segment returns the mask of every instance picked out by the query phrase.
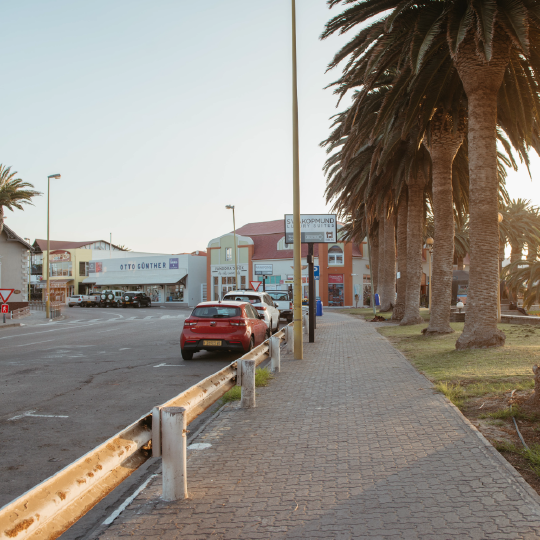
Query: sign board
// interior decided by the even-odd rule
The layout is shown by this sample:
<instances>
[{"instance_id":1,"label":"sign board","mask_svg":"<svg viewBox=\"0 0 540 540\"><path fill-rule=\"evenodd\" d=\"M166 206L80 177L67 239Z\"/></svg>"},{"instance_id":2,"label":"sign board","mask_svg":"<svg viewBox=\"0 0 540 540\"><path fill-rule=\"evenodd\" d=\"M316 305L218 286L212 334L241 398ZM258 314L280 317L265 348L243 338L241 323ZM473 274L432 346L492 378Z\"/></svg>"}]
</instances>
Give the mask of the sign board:
<instances>
[{"instance_id":1,"label":"sign board","mask_svg":"<svg viewBox=\"0 0 540 540\"><path fill-rule=\"evenodd\" d=\"M300 218L301 220L301 243L337 243L337 215L332 215L302 214ZM285 244L293 244L294 240L293 235L294 231L293 218L293 214L285 216Z\"/></svg>"},{"instance_id":2,"label":"sign board","mask_svg":"<svg viewBox=\"0 0 540 540\"><path fill-rule=\"evenodd\" d=\"M273 264L255 264L254 267L254 271L255 275L264 275L268 276L269 275L273 275Z\"/></svg>"},{"instance_id":3,"label":"sign board","mask_svg":"<svg viewBox=\"0 0 540 540\"><path fill-rule=\"evenodd\" d=\"M343 284L344 282L344 275L342 274L329 274L328 277L328 283L339 284Z\"/></svg>"},{"instance_id":4,"label":"sign board","mask_svg":"<svg viewBox=\"0 0 540 540\"><path fill-rule=\"evenodd\" d=\"M6 314L4 313L9 313L9 308L8 304L2 304L1 309L1 313Z\"/></svg>"},{"instance_id":5,"label":"sign board","mask_svg":"<svg viewBox=\"0 0 540 540\"><path fill-rule=\"evenodd\" d=\"M320 280L320 266L316 266L315 264L314 269L314 280L316 281Z\"/></svg>"},{"instance_id":6,"label":"sign board","mask_svg":"<svg viewBox=\"0 0 540 540\"><path fill-rule=\"evenodd\" d=\"M257 292L259 288L262 283L261 281L250 281L250 285L252 289L256 292Z\"/></svg>"},{"instance_id":7,"label":"sign board","mask_svg":"<svg viewBox=\"0 0 540 540\"><path fill-rule=\"evenodd\" d=\"M0 289L0 298L4 303L8 301L11 295L13 294L14 290L15 289Z\"/></svg>"},{"instance_id":8,"label":"sign board","mask_svg":"<svg viewBox=\"0 0 540 540\"><path fill-rule=\"evenodd\" d=\"M49 256L50 260L51 263L58 262L67 262L71 261L71 254L69 251L59 250L54 250L56 251L51 251Z\"/></svg>"},{"instance_id":9,"label":"sign board","mask_svg":"<svg viewBox=\"0 0 540 540\"><path fill-rule=\"evenodd\" d=\"M213 276L230 277L235 277L235 264L228 265L211 265L211 273ZM238 264L237 270L239 276L248 274L248 264Z\"/></svg>"}]
</instances>

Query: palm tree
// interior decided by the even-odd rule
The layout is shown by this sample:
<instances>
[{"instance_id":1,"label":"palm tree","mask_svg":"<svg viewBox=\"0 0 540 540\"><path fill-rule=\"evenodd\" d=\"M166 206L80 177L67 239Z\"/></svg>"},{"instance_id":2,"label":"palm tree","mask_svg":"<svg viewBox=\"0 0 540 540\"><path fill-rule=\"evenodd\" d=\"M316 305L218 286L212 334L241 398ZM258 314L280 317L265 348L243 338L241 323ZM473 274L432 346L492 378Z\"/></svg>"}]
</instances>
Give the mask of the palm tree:
<instances>
[{"instance_id":1,"label":"palm tree","mask_svg":"<svg viewBox=\"0 0 540 540\"><path fill-rule=\"evenodd\" d=\"M397 220L397 267L399 274L397 281L397 292L396 301L392 315L392 320L401 321L404 317L406 305L407 283L407 221L408 207L406 189L402 190L398 203Z\"/></svg>"},{"instance_id":2,"label":"palm tree","mask_svg":"<svg viewBox=\"0 0 540 540\"><path fill-rule=\"evenodd\" d=\"M495 4L490 0L479 0L474 5L464 0L405 2L397 0L376 0L357 2L353 0L328 0L331 8L341 3L353 5L328 23L323 38L338 31L342 33L388 10L392 10L388 16L366 27L336 55L333 65L337 65L343 58L350 57L342 83L344 88L360 84L369 85L383 74L391 61L399 65L409 62L413 73L418 73L425 60L439 53L451 56L467 97L470 188L471 267L467 322L456 346L462 348L502 345L505 337L497 328L498 242L497 219L498 177L496 138L497 100L505 100L516 113L506 117L506 127L515 127L517 118L531 129L517 132L526 139L525 144L538 147L538 107L527 108L526 93L538 96L536 74L540 72L540 57L529 53L529 40L535 51L540 43L539 16L534 2L515 0L502 0ZM390 46L383 36L389 35L408 44L383 66L377 63ZM400 25L404 22L410 24L405 33ZM409 31L411 20L414 24L414 32ZM523 99L509 100L512 95Z\"/></svg>"},{"instance_id":3,"label":"palm tree","mask_svg":"<svg viewBox=\"0 0 540 540\"><path fill-rule=\"evenodd\" d=\"M33 197L41 195L40 192L33 190L34 186L32 184L25 182L19 178L16 178L17 172L11 172L11 167L6 167L0 164L0 234L3 230L4 222L4 207L12 211L14 208L23 210L23 204L33 204L31 201Z\"/></svg>"}]
</instances>

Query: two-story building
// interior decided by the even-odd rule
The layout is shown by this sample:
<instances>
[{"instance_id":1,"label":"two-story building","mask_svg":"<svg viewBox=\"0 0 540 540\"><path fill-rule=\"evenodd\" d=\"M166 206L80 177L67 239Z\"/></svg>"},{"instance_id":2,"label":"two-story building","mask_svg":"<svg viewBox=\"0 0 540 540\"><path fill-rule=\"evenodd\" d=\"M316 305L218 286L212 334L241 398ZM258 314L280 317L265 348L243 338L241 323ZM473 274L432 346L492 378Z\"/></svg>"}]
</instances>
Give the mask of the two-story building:
<instances>
[{"instance_id":1,"label":"two-story building","mask_svg":"<svg viewBox=\"0 0 540 540\"><path fill-rule=\"evenodd\" d=\"M294 265L293 256L293 246L285 243L285 234L284 219L248 224L236 230L237 252L234 252L234 232L229 232L211 240L207 248L207 280L208 298L214 300L221 298L227 291L236 289L235 270L235 262L237 262L239 289L248 289L251 281L261 281L263 277L256 274L257 265L265 265L267 269L266 289L288 290L289 285L293 284ZM314 244L315 265L319 267L320 278L316 282L316 296L320 297L324 306L356 306L355 295L358 295L358 305L362 307L364 285L370 285L369 263L364 244L340 241L339 224L338 227L338 242L333 244ZM307 258L308 245L302 244L302 295L307 298L309 282Z\"/></svg>"}]
</instances>

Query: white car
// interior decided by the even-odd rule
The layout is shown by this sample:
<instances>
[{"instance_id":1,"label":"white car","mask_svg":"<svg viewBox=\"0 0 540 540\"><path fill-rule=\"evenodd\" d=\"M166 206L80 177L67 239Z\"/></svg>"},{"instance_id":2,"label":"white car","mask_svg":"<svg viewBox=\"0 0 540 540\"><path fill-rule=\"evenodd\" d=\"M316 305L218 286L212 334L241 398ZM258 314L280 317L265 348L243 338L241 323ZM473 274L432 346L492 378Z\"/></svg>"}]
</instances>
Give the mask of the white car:
<instances>
[{"instance_id":1,"label":"white car","mask_svg":"<svg viewBox=\"0 0 540 540\"><path fill-rule=\"evenodd\" d=\"M84 306L84 299L83 295L73 295L69 297L68 298L68 306L71 307L77 305L81 306L82 303Z\"/></svg>"},{"instance_id":2,"label":"white car","mask_svg":"<svg viewBox=\"0 0 540 540\"><path fill-rule=\"evenodd\" d=\"M269 330L269 334L276 332L279 328L280 312L276 305L268 293L251 291L229 291L223 298L223 300L232 301L249 302L260 314L264 314L264 319Z\"/></svg>"},{"instance_id":3,"label":"white car","mask_svg":"<svg viewBox=\"0 0 540 540\"><path fill-rule=\"evenodd\" d=\"M118 308L123 306L123 295L126 293L122 290L104 290L106 291L101 291L100 296L100 305L104 307L114 307Z\"/></svg>"}]
</instances>

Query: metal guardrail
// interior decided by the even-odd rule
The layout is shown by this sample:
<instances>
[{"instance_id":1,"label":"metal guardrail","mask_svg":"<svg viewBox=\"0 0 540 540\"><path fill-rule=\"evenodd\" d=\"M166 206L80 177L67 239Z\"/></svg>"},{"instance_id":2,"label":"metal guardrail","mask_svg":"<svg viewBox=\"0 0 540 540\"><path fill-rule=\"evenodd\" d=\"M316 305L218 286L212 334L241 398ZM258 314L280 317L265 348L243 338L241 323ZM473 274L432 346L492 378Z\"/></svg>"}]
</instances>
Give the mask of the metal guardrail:
<instances>
[{"instance_id":1,"label":"metal guardrail","mask_svg":"<svg viewBox=\"0 0 540 540\"><path fill-rule=\"evenodd\" d=\"M57 302L51 302L50 309L50 313L51 319L53 319L61 316L61 311L64 306L64 304ZM41 311L46 312L46 302L40 301L30 301L29 306L30 310L37 311Z\"/></svg>"},{"instance_id":2,"label":"metal guardrail","mask_svg":"<svg viewBox=\"0 0 540 540\"><path fill-rule=\"evenodd\" d=\"M151 456L163 456L163 499L174 500L187 495L187 481L185 465L186 453L186 426L237 384L242 386L241 407L255 407L255 368L270 357L272 371L280 371L280 343L285 340L288 350L292 352L294 335L292 322L262 344L218 372L208 377L152 411L57 473L0 509L0 538L43 540L57 538L145 462ZM181 421L175 423L177 416Z\"/></svg>"}]
</instances>

